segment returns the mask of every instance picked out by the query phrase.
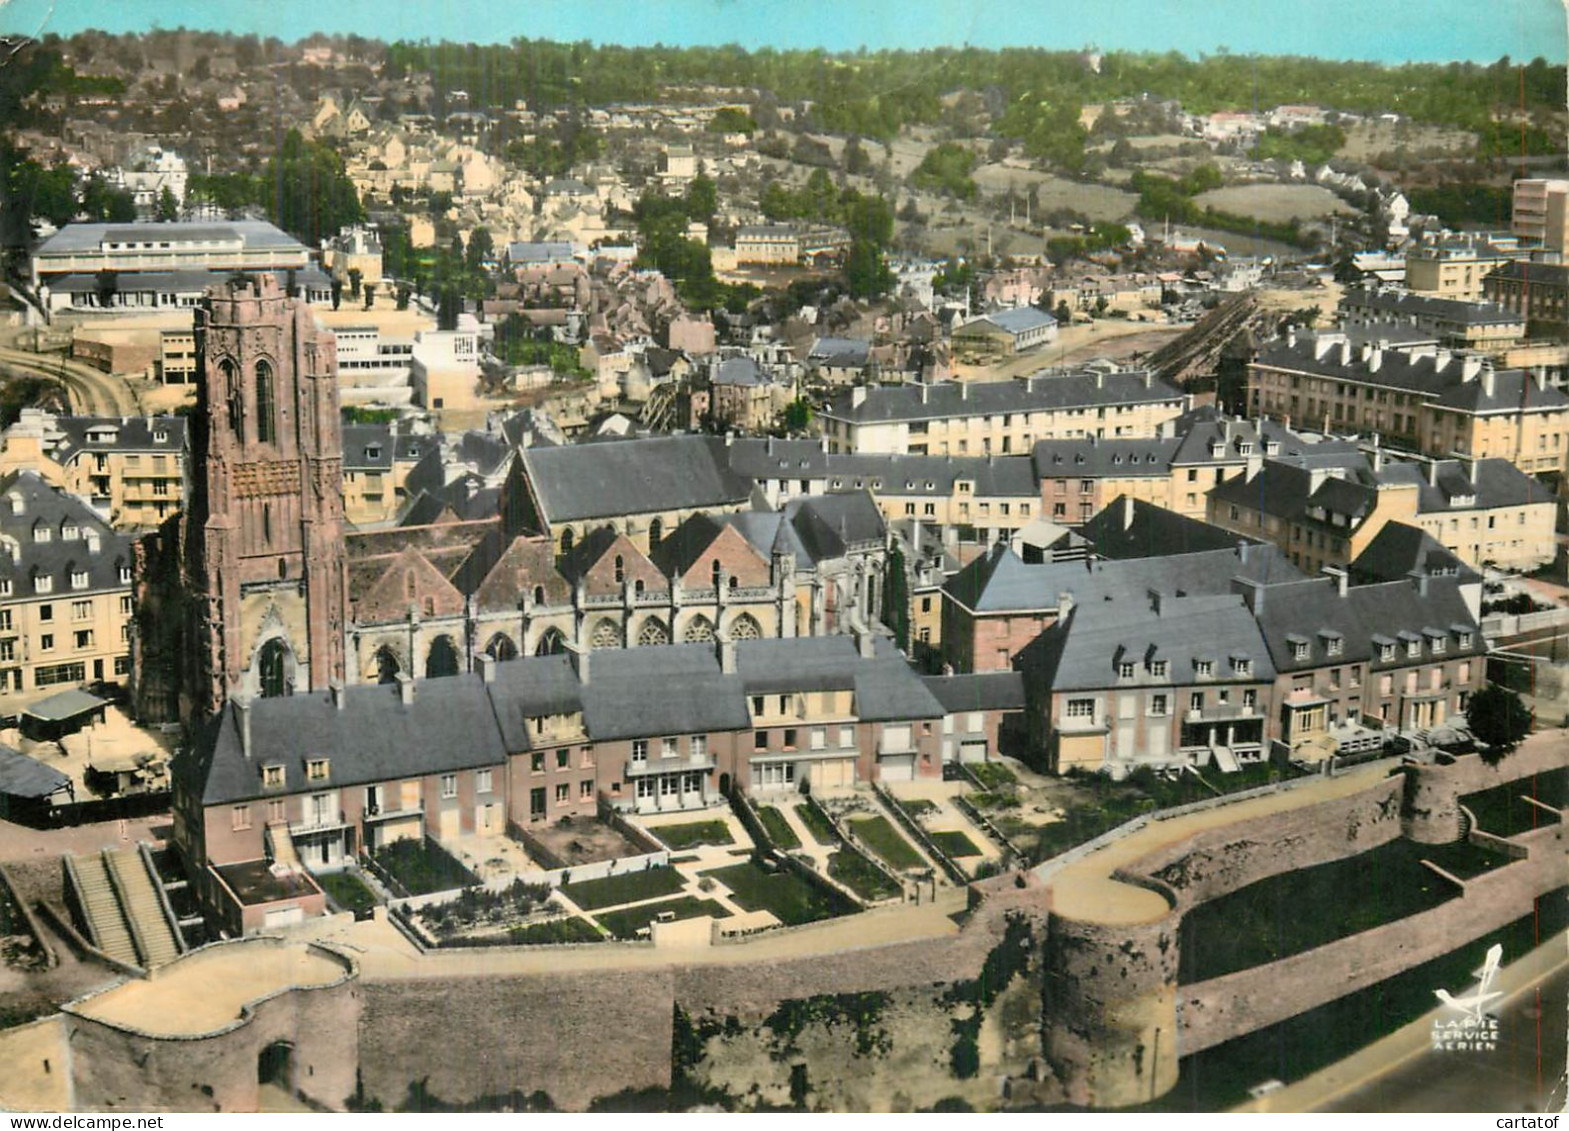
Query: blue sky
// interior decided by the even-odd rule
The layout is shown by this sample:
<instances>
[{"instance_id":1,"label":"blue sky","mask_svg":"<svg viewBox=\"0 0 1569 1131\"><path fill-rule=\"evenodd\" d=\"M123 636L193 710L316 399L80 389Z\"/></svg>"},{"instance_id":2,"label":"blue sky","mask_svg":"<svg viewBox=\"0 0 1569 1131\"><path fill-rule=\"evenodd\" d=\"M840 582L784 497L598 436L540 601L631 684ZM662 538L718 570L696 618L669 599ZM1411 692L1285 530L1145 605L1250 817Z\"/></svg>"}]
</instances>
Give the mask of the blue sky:
<instances>
[{"instance_id":1,"label":"blue sky","mask_svg":"<svg viewBox=\"0 0 1569 1131\"><path fill-rule=\"evenodd\" d=\"M291 41L315 31L410 39L504 42L516 36L636 44L738 43L746 47L911 48L958 44L1138 50L1178 50L1193 56L1225 47L1234 53L1299 54L1391 62L1544 57L1560 64L1567 58L1564 0L967 0L541 0L108 0L0 0L0 32L68 34L91 26L119 32L184 27L275 35Z\"/></svg>"}]
</instances>

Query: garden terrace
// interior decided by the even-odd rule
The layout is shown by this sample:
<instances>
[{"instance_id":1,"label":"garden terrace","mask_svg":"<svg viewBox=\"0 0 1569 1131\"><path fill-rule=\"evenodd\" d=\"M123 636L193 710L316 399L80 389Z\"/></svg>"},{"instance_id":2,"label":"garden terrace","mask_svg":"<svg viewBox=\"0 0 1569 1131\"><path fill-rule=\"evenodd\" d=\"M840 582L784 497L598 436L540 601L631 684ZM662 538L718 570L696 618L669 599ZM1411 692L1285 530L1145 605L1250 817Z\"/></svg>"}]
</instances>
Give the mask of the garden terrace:
<instances>
[{"instance_id":1,"label":"garden terrace","mask_svg":"<svg viewBox=\"0 0 1569 1131\"><path fill-rule=\"evenodd\" d=\"M923 869L930 867L925 860L892 825L886 817L878 816L849 821L848 827L857 839L893 868L900 871Z\"/></svg>"},{"instance_id":2,"label":"garden terrace","mask_svg":"<svg viewBox=\"0 0 1569 1131\"><path fill-rule=\"evenodd\" d=\"M561 864L555 866L570 867L642 855L649 851L648 847L636 843L618 829L596 818L576 818L566 817L552 825L530 826L527 834Z\"/></svg>"},{"instance_id":3,"label":"garden terrace","mask_svg":"<svg viewBox=\"0 0 1569 1131\"><path fill-rule=\"evenodd\" d=\"M683 896L675 899L642 904L614 911L601 912L596 915L598 922L618 939L633 939L645 928L662 915L669 914L679 920L708 916L718 919L730 917L730 912L714 901Z\"/></svg>"},{"instance_id":4,"label":"garden terrace","mask_svg":"<svg viewBox=\"0 0 1569 1131\"><path fill-rule=\"evenodd\" d=\"M256 905L314 893L317 889L311 878L304 873L297 872L273 873L267 861L259 860L215 867L218 873L243 904Z\"/></svg>"},{"instance_id":5,"label":"garden terrace","mask_svg":"<svg viewBox=\"0 0 1569 1131\"><path fill-rule=\"evenodd\" d=\"M355 873L347 871L318 874L317 882L337 906L345 911L353 913L356 919L368 918L378 902L377 897Z\"/></svg>"},{"instance_id":6,"label":"garden terrace","mask_svg":"<svg viewBox=\"0 0 1569 1131\"><path fill-rule=\"evenodd\" d=\"M827 870L830 877L847 887L863 900L870 902L891 898L900 894L900 889L886 874L872 864L859 852L846 848L831 854Z\"/></svg>"},{"instance_id":7,"label":"garden terrace","mask_svg":"<svg viewBox=\"0 0 1569 1131\"><path fill-rule=\"evenodd\" d=\"M1555 815L1524 799L1531 797L1555 810L1569 807L1569 769L1557 769L1514 780L1481 792L1462 796L1459 801L1474 817L1476 827L1500 837L1511 837L1557 821Z\"/></svg>"},{"instance_id":8,"label":"garden terrace","mask_svg":"<svg viewBox=\"0 0 1569 1131\"><path fill-rule=\"evenodd\" d=\"M655 836L671 849L679 851L703 845L723 846L733 844L734 840L726 823L720 820L709 820L682 824L664 825L653 830Z\"/></svg>"},{"instance_id":9,"label":"garden terrace","mask_svg":"<svg viewBox=\"0 0 1569 1131\"><path fill-rule=\"evenodd\" d=\"M792 851L801 848L801 840L780 810L772 806L763 806L758 808L758 817L774 846L781 851Z\"/></svg>"},{"instance_id":10,"label":"garden terrace","mask_svg":"<svg viewBox=\"0 0 1569 1131\"><path fill-rule=\"evenodd\" d=\"M1474 875L1509 862L1501 855L1470 844L1439 846L1418 844L1402 838L1350 857L1270 877L1193 907L1181 921L1179 984L1191 984L1283 959L1430 909L1461 893L1458 888L1421 863L1425 858L1457 875Z\"/></svg>"},{"instance_id":11,"label":"garden terrace","mask_svg":"<svg viewBox=\"0 0 1569 1131\"><path fill-rule=\"evenodd\" d=\"M507 945L549 945L569 943L593 943L605 941L603 934L591 924L574 916L544 922L512 927L502 934L460 936L441 942L444 947L476 948Z\"/></svg>"},{"instance_id":12,"label":"garden terrace","mask_svg":"<svg viewBox=\"0 0 1569 1131\"><path fill-rule=\"evenodd\" d=\"M939 850L953 860L983 855L982 851L967 834L961 831L936 831L928 834Z\"/></svg>"},{"instance_id":13,"label":"garden terrace","mask_svg":"<svg viewBox=\"0 0 1569 1131\"><path fill-rule=\"evenodd\" d=\"M560 891L577 906L590 911L672 895L683 890L685 881L678 871L667 866L644 869L584 882L564 884Z\"/></svg>"},{"instance_id":14,"label":"garden terrace","mask_svg":"<svg viewBox=\"0 0 1569 1131\"><path fill-rule=\"evenodd\" d=\"M475 886L480 881L460 863L435 842L427 838L422 840L408 839L394 841L378 849L372 856L372 861L410 894L415 896Z\"/></svg>"},{"instance_id":15,"label":"garden terrace","mask_svg":"<svg viewBox=\"0 0 1569 1131\"><path fill-rule=\"evenodd\" d=\"M819 845L831 847L840 843L840 838L829 821L811 804L803 803L795 806L795 810L804 825Z\"/></svg>"},{"instance_id":16,"label":"garden terrace","mask_svg":"<svg viewBox=\"0 0 1569 1131\"><path fill-rule=\"evenodd\" d=\"M702 873L729 889L733 902L747 911L767 911L787 927L851 913L858 910L848 898L812 884L784 867L770 873L756 859Z\"/></svg>"}]
</instances>

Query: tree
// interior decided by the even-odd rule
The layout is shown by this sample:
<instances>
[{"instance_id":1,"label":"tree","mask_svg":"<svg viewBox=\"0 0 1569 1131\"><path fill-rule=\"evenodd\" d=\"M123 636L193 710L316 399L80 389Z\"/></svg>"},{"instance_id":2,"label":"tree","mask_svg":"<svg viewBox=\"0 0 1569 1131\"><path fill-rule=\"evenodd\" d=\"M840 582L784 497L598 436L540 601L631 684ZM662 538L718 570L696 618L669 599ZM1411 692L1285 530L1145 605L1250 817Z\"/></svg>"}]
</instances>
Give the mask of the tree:
<instances>
[{"instance_id":1,"label":"tree","mask_svg":"<svg viewBox=\"0 0 1569 1131\"><path fill-rule=\"evenodd\" d=\"M875 299L887 293L894 283L894 276L887 266L881 248L869 240L858 238L852 241L846 260L845 270L849 292L852 298Z\"/></svg>"},{"instance_id":2,"label":"tree","mask_svg":"<svg viewBox=\"0 0 1569 1131\"><path fill-rule=\"evenodd\" d=\"M717 209L717 191L714 181L705 175L699 174L688 185L683 202L686 214L691 220L707 224L711 221Z\"/></svg>"},{"instance_id":3,"label":"tree","mask_svg":"<svg viewBox=\"0 0 1569 1131\"><path fill-rule=\"evenodd\" d=\"M897 543L888 549L886 560L883 594L884 598L882 616L884 623L893 631L895 642L902 651L909 651L909 609L908 586L903 555Z\"/></svg>"},{"instance_id":4,"label":"tree","mask_svg":"<svg viewBox=\"0 0 1569 1131\"><path fill-rule=\"evenodd\" d=\"M358 267L348 269L349 287L350 297L355 299L359 298L363 273Z\"/></svg>"},{"instance_id":5,"label":"tree","mask_svg":"<svg viewBox=\"0 0 1569 1131\"><path fill-rule=\"evenodd\" d=\"M305 141L298 130L289 130L278 150L268 162L266 178L270 188L269 219L310 247L319 246L323 238L336 235L341 228L364 221L364 212L353 182L346 174L341 157L325 143Z\"/></svg>"},{"instance_id":6,"label":"tree","mask_svg":"<svg viewBox=\"0 0 1569 1131\"><path fill-rule=\"evenodd\" d=\"M1488 764L1495 765L1515 749L1530 732L1534 723L1534 713L1527 708L1517 693L1490 682L1472 696L1466 710L1469 727L1473 735L1486 746L1481 755Z\"/></svg>"},{"instance_id":7,"label":"tree","mask_svg":"<svg viewBox=\"0 0 1569 1131\"><path fill-rule=\"evenodd\" d=\"M1072 311L1068 304L1065 300L1061 300L1057 303L1054 314L1059 325L1065 327L1071 324L1072 318Z\"/></svg>"},{"instance_id":8,"label":"tree","mask_svg":"<svg viewBox=\"0 0 1569 1131\"><path fill-rule=\"evenodd\" d=\"M179 220L179 204L170 187L166 185L162 189L159 196L156 211L157 219L162 222L173 222Z\"/></svg>"},{"instance_id":9,"label":"tree","mask_svg":"<svg viewBox=\"0 0 1569 1131\"><path fill-rule=\"evenodd\" d=\"M792 433L805 432L813 417L811 402L805 398L799 398L786 405L783 414L783 421L787 430Z\"/></svg>"}]
</instances>

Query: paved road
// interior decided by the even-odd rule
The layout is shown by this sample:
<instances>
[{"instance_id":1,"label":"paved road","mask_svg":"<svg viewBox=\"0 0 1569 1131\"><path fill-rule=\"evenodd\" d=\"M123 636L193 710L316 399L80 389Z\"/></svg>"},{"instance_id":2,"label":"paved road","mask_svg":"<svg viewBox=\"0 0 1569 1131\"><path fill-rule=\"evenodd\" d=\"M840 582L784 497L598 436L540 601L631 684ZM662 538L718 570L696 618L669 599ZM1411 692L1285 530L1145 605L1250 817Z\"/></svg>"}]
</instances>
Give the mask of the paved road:
<instances>
[{"instance_id":1,"label":"paved road","mask_svg":"<svg viewBox=\"0 0 1569 1131\"><path fill-rule=\"evenodd\" d=\"M72 411L78 414L108 416L125 416L137 414L139 410L133 393L124 379L57 355L42 355L25 351L0 347L0 364L38 376L60 381L68 389Z\"/></svg>"},{"instance_id":2,"label":"paved road","mask_svg":"<svg viewBox=\"0 0 1569 1131\"><path fill-rule=\"evenodd\" d=\"M1561 1083L1566 1064L1566 1021L1569 1011L1569 968L1565 968L1509 1002L1499 1014L1499 1047L1491 1052L1428 1051L1318 1110L1330 1112L1542 1112L1563 1110L1567 1098Z\"/></svg>"}]
</instances>

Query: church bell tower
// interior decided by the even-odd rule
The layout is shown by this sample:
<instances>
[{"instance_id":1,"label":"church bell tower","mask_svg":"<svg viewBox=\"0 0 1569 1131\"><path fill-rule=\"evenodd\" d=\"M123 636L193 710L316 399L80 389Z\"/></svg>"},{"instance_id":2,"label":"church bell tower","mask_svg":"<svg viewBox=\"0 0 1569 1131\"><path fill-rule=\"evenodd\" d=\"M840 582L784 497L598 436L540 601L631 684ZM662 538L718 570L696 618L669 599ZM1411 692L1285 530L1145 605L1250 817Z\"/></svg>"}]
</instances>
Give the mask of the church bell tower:
<instances>
[{"instance_id":1,"label":"church bell tower","mask_svg":"<svg viewBox=\"0 0 1569 1131\"><path fill-rule=\"evenodd\" d=\"M187 585L193 601L189 662L195 666L191 706L209 716L231 697L273 696L319 688L344 677L345 572L341 429L333 336L316 326L307 304L287 296L273 277L238 275L208 290L196 318L199 394L193 461L195 475L187 535Z\"/></svg>"}]
</instances>

